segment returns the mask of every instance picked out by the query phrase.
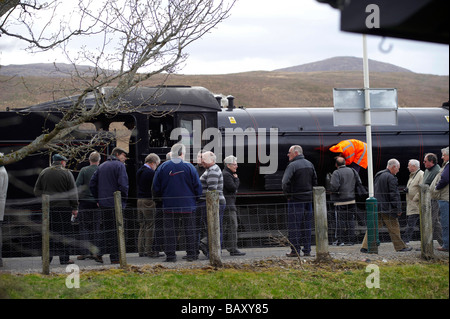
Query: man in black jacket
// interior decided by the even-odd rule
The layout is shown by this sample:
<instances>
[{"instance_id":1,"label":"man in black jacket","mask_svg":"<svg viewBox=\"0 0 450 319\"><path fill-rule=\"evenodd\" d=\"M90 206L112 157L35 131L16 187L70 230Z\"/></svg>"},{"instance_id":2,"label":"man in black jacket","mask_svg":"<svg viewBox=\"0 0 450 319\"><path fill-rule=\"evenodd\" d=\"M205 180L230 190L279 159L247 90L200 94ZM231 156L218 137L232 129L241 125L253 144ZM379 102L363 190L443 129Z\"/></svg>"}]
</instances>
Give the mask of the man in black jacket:
<instances>
[{"instance_id":1,"label":"man in black jacket","mask_svg":"<svg viewBox=\"0 0 450 319\"><path fill-rule=\"evenodd\" d=\"M317 185L317 175L313 164L304 158L302 147L298 145L290 146L288 156L290 161L284 173L282 180L282 188L284 193L288 199L288 236L291 246L291 252L286 255L289 257L297 257L300 255L301 245L303 247L304 256L310 256L311 246L311 229L312 215L313 187Z\"/></svg>"},{"instance_id":2,"label":"man in black jacket","mask_svg":"<svg viewBox=\"0 0 450 319\"><path fill-rule=\"evenodd\" d=\"M400 226L397 218L402 215L400 194L398 188L398 181L395 175L399 172L400 166L399 160L393 159L388 161L387 168L377 173L374 178L374 194L378 204L378 227L379 229L385 224L387 228L395 250L400 252L411 251L412 247L407 247L401 238L400 231ZM368 253L367 231L362 244L361 252Z\"/></svg>"},{"instance_id":3,"label":"man in black jacket","mask_svg":"<svg viewBox=\"0 0 450 319\"><path fill-rule=\"evenodd\" d=\"M331 189L331 199L334 203L336 223L335 240L334 245L352 245L356 242L355 229L355 217L357 210L355 196L355 188L357 184L361 184L360 178L357 172L352 168L346 166L345 158L339 156L336 159L336 170L333 172L330 183Z\"/></svg>"},{"instance_id":4,"label":"man in black jacket","mask_svg":"<svg viewBox=\"0 0 450 319\"><path fill-rule=\"evenodd\" d=\"M160 246L158 245L154 245L155 241L159 242L163 238L155 238L155 231L160 225L156 226L156 215L157 217L156 204L152 198L152 185L155 172L161 161L158 155L154 153L150 153L145 159L145 164L136 172L137 194L138 199L137 202L137 213L139 225L140 226L138 236L138 252L140 257L157 257L161 256L159 252L153 249L153 246Z\"/></svg>"},{"instance_id":5,"label":"man in black jacket","mask_svg":"<svg viewBox=\"0 0 450 319\"><path fill-rule=\"evenodd\" d=\"M236 201L236 196L240 183L237 173L237 158L231 155L224 159L225 168L223 170L223 193L226 200L226 206L223 219L223 229L224 245L230 253L231 256L242 256L246 254L238 250L237 247L237 231L238 227L237 210L235 203Z\"/></svg>"},{"instance_id":6,"label":"man in black jacket","mask_svg":"<svg viewBox=\"0 0 450 319\"><path fill-rule=\"evenodd\" d=\"M74 234L70 220L72 216L77 217L78 213L78 195L75 180L71 172L65 168L67 162L67 158L59 154L55 154L52 158L52 165L41 172L36 182L34 189L35 196L40 197L45 194L50 196L50 232L55 233L66 239ZM70 249L64 242L68 240L54 239L51 243L51 253L59 255L60 264L74 264L73 260L69 260Z\"/></svg>"}]
</instances>

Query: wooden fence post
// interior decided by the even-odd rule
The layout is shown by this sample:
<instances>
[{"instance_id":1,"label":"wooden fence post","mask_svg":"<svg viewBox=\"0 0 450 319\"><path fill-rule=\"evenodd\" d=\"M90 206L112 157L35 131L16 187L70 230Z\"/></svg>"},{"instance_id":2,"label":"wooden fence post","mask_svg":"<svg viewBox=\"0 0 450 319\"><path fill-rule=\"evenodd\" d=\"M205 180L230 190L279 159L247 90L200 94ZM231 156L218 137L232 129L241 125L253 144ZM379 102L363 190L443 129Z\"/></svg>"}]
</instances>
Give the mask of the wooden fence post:
<instances>
[{"instance_id":1,"label":"wooden fence post","mask_svg":"<svg viewBox=\"0 0 450 319\"><path fill-rule=\"evenodd\" d=\"M329 253L328 240L328 232L327 215L326 198L325 187L314 187L313 190L314 212L315 220L315 228L316 250L316 260L320 262L326 262L331 261L331 257Z\"/></svg>"},{"instance_id":2,"label":"wooden fence post","mask_svg":"<svg viewBox=\"0 0 450 319\"><path fill-rule=\"evenodd\" d=\"M126 250L125 239L124 224L123 219L122 204L121 193L122 192L118 191L114 193L115 213L118 242L119 256L120 268L126 268L127 266Z\"/></svg>"},{"instance_id":3,"label":"wooden fence post","mask_svg":"<svg viewBox=\"0 0 450 319\"><path fill-rule=\"evenodd\" d=\"M421 246L421 259L429 260L434 258L433 243L432 215L431 202L430 190L428 185L420 185L420 224Z\"/></svg>"},{"instance_id":4,"label":"wooden fence post","mask_svg":"<svg viewBox=\"0 0 450 319\"><path fill-rule=\"evenodd\" d=\"M50 271L50 229L49 225L50 203L49 195L42 195L42 273L45 275L49 275Z\"/></svg>"},{"instance_id":5,"label":"wooden fence post","mask_svg":"<svg viewBox=\"0 0 450 319\"><path fill-rule=\"evenodd\" d=\"M207 191L206 194L207 223L208 225L208 236L209 254L210 264L215 267L222 267L222 263L220 253L221 253L220 232L219 204L219 193L216 191Z\"/></svg>"}]
</instances>

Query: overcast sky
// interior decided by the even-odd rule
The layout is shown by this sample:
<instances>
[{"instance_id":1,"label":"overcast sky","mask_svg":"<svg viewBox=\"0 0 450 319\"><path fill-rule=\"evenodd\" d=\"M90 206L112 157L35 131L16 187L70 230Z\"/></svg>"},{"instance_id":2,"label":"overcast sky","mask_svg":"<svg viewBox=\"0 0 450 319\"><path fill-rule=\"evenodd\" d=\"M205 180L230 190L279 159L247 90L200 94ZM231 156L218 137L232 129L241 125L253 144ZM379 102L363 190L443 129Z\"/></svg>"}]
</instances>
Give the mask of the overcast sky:
<instances>
[{"instance_id":1,"label":"overcast sky","mask_svg":"<svg viewBox=\"0 0 450 319\"><path fill-rule=\"evenodd\" d=\"M192 45L189 51L190 57L182 73L199 73L220 74L225 73L264 70L271 70L313 62L337 56L351 56L362 57L362 35L340 31L340 12L326 4L319 3L315 0L240 0L233 9L231 17L210 34ZM370 59L391 63L409 69L414 72L444 75L449 75L449 46L424 42L387 38L383 44L383 48L393 47L389 53L384 53L378 49L383 37L368 35L368 54Z\"/></svg>"},{"instance_id":2,"label":"overcast sky","mask_svg":"<svg viewBox=\"0 0 450 319\"><path fill-rule=\"evenodd\" d=\"M231 12L230 18L188 48L189 57L179 73L188 74L221 74L263 70L270 71L276 69L318 61L337 56L351 56L362 57L362 35L340 32L340 12L326 4L319 3L315 0L239 0ZM382 52L379 48L383 38L378 36L368 36L368 54L370 59L394 64L418 73L449 75L449 46L424 42L386 38L383 48L393 47L389 53ZM3 36L1 41L0 65L42 62L54 62L56 58L52 56L38 55L30 56L13 46L8 46Z\"/></svg>"}]
</instances>

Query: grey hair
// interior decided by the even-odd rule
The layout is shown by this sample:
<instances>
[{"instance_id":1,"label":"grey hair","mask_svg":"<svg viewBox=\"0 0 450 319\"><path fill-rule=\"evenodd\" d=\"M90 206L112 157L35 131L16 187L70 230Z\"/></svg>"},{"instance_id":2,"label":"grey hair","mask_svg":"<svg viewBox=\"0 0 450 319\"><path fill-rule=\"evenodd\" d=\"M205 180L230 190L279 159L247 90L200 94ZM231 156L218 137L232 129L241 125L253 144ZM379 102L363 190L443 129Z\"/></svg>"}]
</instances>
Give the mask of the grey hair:
<instances>
[{"instance_id":1,"label":"grey hair","mask_svg":"<svg viewBox=\"0 0 450 319\"><path fill-rule=\"evenodd\" d=\"M299 155L303 155L303 150L301 146L299 145L294 145L290 147L292 148L295 153L296 151Z\"/></svg>"},{"instance_id":2,"label":"grey hair","mask_svg":"<svg viewBox=\"0 0 450 319\"><path fill-rule=\"evenodd\" d=\"M89 161L93 163L99 163L101 158L100 154L97 152L95 151L91 153L89 157Z\"/></svg>"},{"instance_id":3,"label":"grey hair","mask_svg":"<svg viewBox=\"0 0 450 319\"><path fill-rule=\"evenodd\" d=\"M396 159L390 159L388 162L387 166L388 168L393 167L400 167L400 162Z\"/></svg>"},{"instance_id":4,"label":"grey hair","mask_svg":"<svg viewBox=\"0 0 450 319\"><path fill-rule=\"evenodd\" d=\"M411 159L410 161L409 159L409 163L414 166L418 168L420 168L420 163L419 161L415 159Z\"/></svg>"},{"instance_id":5,"label":"grey hair","mask_svg":"<svg viewBox=\"0 0 450 319\"><path fill-rule=\"evenodd\" d=\"M215 164L217 157L216 159L216 155L213 152L209 151L205 152L202 156L202 157L205 161L205 162L209 163L213 163L214 162Z\"/></svg>"},{"instance_id":6,"label":"grey hair","mask_svg":"<svg viewBox=\"0 0 450 319\"><path fill-rule=\"evenodd\" d=\"M147 156L145 159L145 163L154 163L159 165L160 163L160 158L157 154L153 153L152 153L148 155Z\"/></svg>"},{"instance_id":7,"label":"grey hair","mask_svg":"<svg viewBox=\"0 0 450 319\"><path fill-rule=\"evenodd\" d=\"M231 155L229 156L228 156L224 159L223 163L226 164L232 164L237 163L237 158L235 156Z\"/></svg>"},{"instance_id":8,"label":"grey hair","mask_svg":"<svg viewBox=\"0 0 450 319\"><path fill-rule=\"evenodd\" d=\"M443 155L449 155L449 147L447 147L441 150L441 151Z\"/></svg>"}]
</instances>

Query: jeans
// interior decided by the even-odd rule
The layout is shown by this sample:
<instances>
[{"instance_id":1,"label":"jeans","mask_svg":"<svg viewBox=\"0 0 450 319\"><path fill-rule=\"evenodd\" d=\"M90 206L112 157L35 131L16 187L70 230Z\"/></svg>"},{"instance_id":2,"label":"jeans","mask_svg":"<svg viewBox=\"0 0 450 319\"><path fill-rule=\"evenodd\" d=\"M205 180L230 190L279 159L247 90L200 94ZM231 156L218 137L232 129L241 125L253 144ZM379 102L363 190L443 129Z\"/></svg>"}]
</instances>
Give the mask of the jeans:
<instances>
[{"instance_id":1,"label":"jeans","mask_svg":"<svg viewBox=\"0 0 450 319\"><path fill-rule=\"evenodd\" d=\"M441 222L442 232L442 237L443 243L442 247L446 249L449 249L449 203L448 201L438 200L440 211Z\"/></svg>"},{"instance_id":2,"label":"jeans","mask_svg":"<svg viewBox=\"0 0 450 319\"><path fill-rule=\"evenodd\" d=\"M311 249L311 225L313 213L312 212L312 202L296 202L290 200L288 203L288 238L290 242L291 248L296 251L298 255L303 245L303 253L310 253Z\"/></svg>"}]
</instances>

